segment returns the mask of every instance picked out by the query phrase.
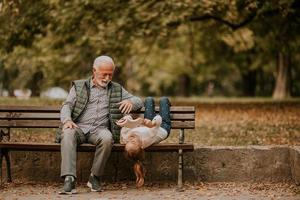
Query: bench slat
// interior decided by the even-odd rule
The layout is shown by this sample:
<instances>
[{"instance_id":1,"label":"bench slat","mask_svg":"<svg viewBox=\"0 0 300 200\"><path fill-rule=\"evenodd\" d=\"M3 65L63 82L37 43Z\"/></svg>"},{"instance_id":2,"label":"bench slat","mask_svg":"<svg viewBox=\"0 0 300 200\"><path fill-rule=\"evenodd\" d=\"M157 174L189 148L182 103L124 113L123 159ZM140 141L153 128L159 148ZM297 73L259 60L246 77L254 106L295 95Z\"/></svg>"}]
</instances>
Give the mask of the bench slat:
<instances>
[{"instance_id":1,"label":"bench slat","mask_svg":"<svg viewBox=\"0 0 300 200\"><path fill-rule=\"evenodd\" d=\"M59 112L61 107L59 106L5 106L1 105L0 108L0 112L6 111L15 112L38 112L36 111L45 112ZM171 106L170 109L171 112L189 112L191 113L195 112L195 107L191 106ZM144 108L143 107L140 111L136 111L139 112L144 112ZM155 107L156 111L159 111L159 107Z\"/></svg>"},{"instance_id":2,"label":"bench slat","mask_svg":"<svg viewBox=\"0 0 300 200\"><path fill-rule=\"evenodd\" d=\"M28 106L5 106L1 105L0 107L0 111L18 112L38 112L36 111L45 112L58 112L60 110L60 106Z\"/></svg>"},{"instance_id":3,"label":"bench slat","mask_svg":"<svg viewBox=\"0 0 300 200\"><path fill-rule=\"evenodd\" d=\"M60 144L54 143L34 143L14 142L4 142L0 143L0 148L7 149L14 151L60 151ZM191 151L195 150L193 144L189 143L180 144L168 143L161 143L159 144L153 145L145 149L145 151L157 151L162 152L160 151L172 152L180 150L178 149L183 149L183 151ZM78 151L83 152L94 152L95 150L95 146L90 144L83 144L78 147ZM124 145L120 144L114 144L112 150L113 151L120 152L124 151Z\"/></svg>"},{"instance_id":4,"label":"bench slat","mask_svg":"<svg viewBox=\"0 0 300 200\"><path fill-rule=\"evenodd\" d=\"M0 115L0 119L13 119L18 120L27 119L40 120L51 119L55 120L59 119L59 113L33 113L15 112L1 112Z\"/></svg>"},{"instance_id":5,"label":"bench slat","mask_svg":"<svg viewBox=\"0 0 300 200\"><path fill-rule=\"evenodd\" d=\"M0 120L0 128L58 128L60 121L58 120L46 120L48 121L39 120ZM195 121L172 121L171 124L172 128L175 129L185 128L186 129L193 129L195 126Z\"/></svg>"},{"instance_id":6,"label":"bench slat","mask_svg":"<svg viewBox=\"0 0 300 200\"><path fill-rule=\"evenodd\" d=\"M15 112L1 112L0 115L0 119L9 119L20 120L24 119L31 120L59 120L60 118L60 114L58 113L38 113ZM184 114L178 113L172 114L171 112L171 119L174 120L194 120L195 118L195 114ZM145 116L142 114L133 114L134 119L135 118Z\"/></svg>"}]
</instances>

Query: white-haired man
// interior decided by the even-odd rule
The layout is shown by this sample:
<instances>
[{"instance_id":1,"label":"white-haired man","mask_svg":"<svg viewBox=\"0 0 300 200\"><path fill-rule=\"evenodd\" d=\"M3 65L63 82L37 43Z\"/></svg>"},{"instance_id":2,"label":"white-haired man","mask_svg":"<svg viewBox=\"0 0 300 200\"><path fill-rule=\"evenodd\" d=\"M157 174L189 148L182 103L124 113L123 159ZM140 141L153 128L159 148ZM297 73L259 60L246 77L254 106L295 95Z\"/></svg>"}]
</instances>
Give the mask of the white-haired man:
<instances>
[{"instance_id":1,"label":"white-haired man","mask_svg":"<svg viewBox=\"0 0 300 200\"><path fill-rule=\"evenodd\" d=\"M111 151L113 142L119 142L120 127L115 124L115 121L121 118L123 114L127 114L133 110L139 110L143 105L142 100L126 91L122 86L117 83L111 81L114 73L115 67L114 61L109 56L101 56L94 59L93 70L93 75L89 78L85 80L80 80L74 81L67 98L62 107L60 114L61 121L63 124L61 139L61 175L65 180L62 193L72 194L76 192L75 188L76 174L76 153L77 145L84 143L90 143L96 145L96 149L90 176L87 184L91 191L101 191L101 184L100 179L103 174L104 168Z\"/></svg>"}]
</instances>

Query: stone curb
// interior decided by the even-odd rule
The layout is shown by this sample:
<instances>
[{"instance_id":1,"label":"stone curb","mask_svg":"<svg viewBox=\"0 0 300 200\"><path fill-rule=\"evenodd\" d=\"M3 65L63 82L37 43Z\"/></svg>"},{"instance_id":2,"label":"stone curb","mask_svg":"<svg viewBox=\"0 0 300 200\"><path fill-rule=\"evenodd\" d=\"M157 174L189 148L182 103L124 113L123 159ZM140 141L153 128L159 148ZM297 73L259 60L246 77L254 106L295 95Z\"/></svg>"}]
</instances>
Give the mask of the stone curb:
<instances>
[{"instance_id":1,"label":"stone curb","mask_svg":"<svg viewBox=\"0 0 300 200\"><path fill-rule=\"evenodd\" d=\"M197 181L214 182L242 182L246 181L257 182L288 182L293 181L298 185L300 182L300 146L290 147L292 146L200 146L195 148L194 152L189 152L184 154L184 180L191 182ZM60 172L60 152L11 152L12 166L12 176L13 180L18 179L32 181L61 181L59 176ZM147 171L146 177L146 181L177 181L178 153L146 153L146 158L144 164ZM112 153L107 165L104 179L108 181L119 180L134 180L134 176L132 168L132 162L125 160L121 153ZM93 153L78 153L77 168L78 181L87 181L93 157ZM5 178L5 169L3 169L3 174Z\"/></svg>"}]
</instances>

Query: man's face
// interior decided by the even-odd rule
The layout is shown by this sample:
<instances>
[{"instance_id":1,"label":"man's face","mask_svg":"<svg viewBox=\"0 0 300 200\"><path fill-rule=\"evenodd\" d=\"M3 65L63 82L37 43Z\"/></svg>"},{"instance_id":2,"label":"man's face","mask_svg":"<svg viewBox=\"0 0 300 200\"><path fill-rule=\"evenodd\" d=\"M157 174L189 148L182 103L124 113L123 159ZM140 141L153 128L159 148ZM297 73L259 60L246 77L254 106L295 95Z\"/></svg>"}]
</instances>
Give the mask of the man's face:
<instances>
[{"instance_id":1,"label":"man's face","mask_svg":"<svg viewBox=\"0 0 300 200\"><path fill-rule=\"evenodd\" d=\"M98 85L105 88L112 79L114 71L114 66L112 64L108 63L101 63L99 67L95 68L93 68L93 74L94 80L96 83Z\"/></svg>"}]
</instances>

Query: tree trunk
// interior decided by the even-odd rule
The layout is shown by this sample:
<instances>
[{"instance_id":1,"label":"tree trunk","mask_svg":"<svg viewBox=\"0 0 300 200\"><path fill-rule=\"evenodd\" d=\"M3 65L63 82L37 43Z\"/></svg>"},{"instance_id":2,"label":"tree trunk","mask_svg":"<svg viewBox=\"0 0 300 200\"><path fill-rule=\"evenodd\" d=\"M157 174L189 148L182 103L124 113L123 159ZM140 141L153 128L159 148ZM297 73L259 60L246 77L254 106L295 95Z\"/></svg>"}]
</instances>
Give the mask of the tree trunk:
<instances>
[{"instance_id":1,"label":"tree trunk","mask_svg":"<svg viewBox=\"0 0 300 200\"><path fill-rule=\"evenodd\" d=\"M255 96L256 87L257 83L257 77L256 79L257 74L257 70L250 70L252 71L247 71L247 72L242 74L243 88L243 96L246 96L251 97Z\"/></svg>"},{"instance_id":2,"label":"tree trunk","mask_svg":"<svg viewBox=\"0 0 300 200\"><path fill-rule=\"evenodd\" d=\"M181 76L180 74L179 81L179 89L178 94L179 96L183 96L188 97L190 94L191 82L190 77L186 74L182 74Z\"/></svg>"},{"instance_id":3,"label":"tree trunk","mask_svg":"<svg viewBox=\"0 0 300 200\"><path fill-rule=\"evenodd\" d=\"M276 99L284 99L290 97L290 90L291 72L290 59L289 54L281 52L278 53L277 64L277 71L275 79L276 79L275 83L275 87L273 93L273 98Z\"/></svg>"},{"instance_id":4,"label":"tree trunk","mask_svg":"<svg viewBox=\"0 0 300 200\"><path fill-rule=\"evenodd\" d=\"M31 80L26 84L26 88L29 88L32 92L31 96L35 96L36 97L40 96L41 90L42 81L44 77L44 75L42 71L37 71L39 72L34 73L34 75L33 75Z\"/></svg>"}]
</instances>

